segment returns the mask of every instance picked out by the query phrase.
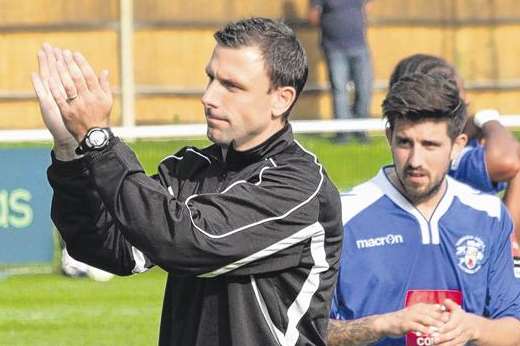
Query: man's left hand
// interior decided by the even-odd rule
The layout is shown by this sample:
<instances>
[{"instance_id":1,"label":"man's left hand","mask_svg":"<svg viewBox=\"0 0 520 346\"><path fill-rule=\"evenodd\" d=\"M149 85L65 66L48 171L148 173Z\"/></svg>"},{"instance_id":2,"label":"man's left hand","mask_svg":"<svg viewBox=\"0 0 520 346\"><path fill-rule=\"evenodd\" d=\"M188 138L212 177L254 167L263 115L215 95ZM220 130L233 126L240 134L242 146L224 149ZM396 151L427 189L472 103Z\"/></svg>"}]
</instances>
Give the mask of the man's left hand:
<instances>
[{"instance_id":1,"label":"man's left hand","mask_svg":"<svg viewBox=\"0 0 520 346\"><path fill-rule=\"evenodd\" d=\"M451 300L447 299L443 303L449 313L450 318L448 322L439 328L438 334L434 339L434 344L437 345L447 346L464 345L476 339L478 331L477 328L478 321L476 320L477 316L466 312L457 304Z\"/></svg>"}]
</instances>

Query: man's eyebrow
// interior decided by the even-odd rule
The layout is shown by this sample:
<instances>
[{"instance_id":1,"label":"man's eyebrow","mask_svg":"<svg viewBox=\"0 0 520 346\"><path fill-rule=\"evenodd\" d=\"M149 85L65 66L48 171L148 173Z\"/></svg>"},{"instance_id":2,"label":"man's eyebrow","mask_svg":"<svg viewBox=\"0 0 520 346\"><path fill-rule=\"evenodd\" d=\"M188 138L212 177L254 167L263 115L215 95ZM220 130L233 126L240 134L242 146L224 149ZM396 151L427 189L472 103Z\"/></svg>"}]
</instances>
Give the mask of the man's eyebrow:
<instances>
[{"instance_id":1,"label":"man's eyebrow","mask_svg":"<svg viewBox=\"0 0 520 346\"><path fill-rule=\"evenodd\" d=\"M237 80L232 78L227 78L215 76L215 75L212 71L209 66L206 66L205 71L206 75L211 79L215 79L216 78L221 84L227 86L231 86L240 89L245 90L246 88L244 84Z\"/></svg>"},{"instance_id":2,"label":"man's eyebrow","mask_svg":"<svg viewBox=\"0 0 520 346\"><path fill-rule=\"evenodd\" d=\"M239 81L235 79L229 78L220 78L220 82L225 85L227 85L239 88L240 89L245 89L245 86Z\"/></svg>"},{"instance_id":3,"label":"man's eyebrow","mask_svg":"<svg viewBox=\"0 0 520 346\"><path fill-rule=\"evenodd\" d=\"M433 145L442 145L442 141L433 139L425 139L421 142L424 144Z\"/></svg>"}]
</instances>

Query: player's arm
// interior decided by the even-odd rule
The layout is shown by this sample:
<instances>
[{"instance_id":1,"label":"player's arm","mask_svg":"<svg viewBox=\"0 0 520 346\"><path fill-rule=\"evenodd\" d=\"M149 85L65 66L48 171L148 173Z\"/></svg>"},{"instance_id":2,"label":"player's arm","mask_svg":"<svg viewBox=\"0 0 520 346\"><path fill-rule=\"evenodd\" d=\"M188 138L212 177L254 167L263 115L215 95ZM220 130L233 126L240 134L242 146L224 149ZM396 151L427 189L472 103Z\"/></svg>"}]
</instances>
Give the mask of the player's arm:
<instances>
[{"instance_id":1,"label":"player's arm","mask_svg":"<svg viewBox=\"0 0 520 346\"><path fill-rule=\"evenodd\" d=\"M510 180L506 189L505 194L503 198L505 204L511 215L513 221L515 238L517 243L520 244L520 172L514 178Z\"/></svg>"},{"instance_id":2,"label":"player's arm","mask_svg":"<svg viewBox=\"0 0 520 346\"><path fill-rule=\"evenodd\" d=\"M69 253L79 260L104 270L120 275L128 275L145 271L153 265L147 257L129 243L119 231L115 221L104 205L92 184L90 173L84 166L84 159L69 161L63 161L57 160L53 152L53 162L48 171L48 178L53 190L51 217L67 246Z\"/></svg>"},{"instance_id":3,"label":"player's arm","mask_svg":"<svg viewBox=\"0 0 520 346\"><path fill-rule=\"evenodd\" d=\"M520 344L520 321L512 317L508 317L495 320L486 319L479 316L473 316L475 325L476 335L474 343L475 345L484 346L512 346Z\"/></svg>"},{"instance_id":4,"label":"player's arm","mask_svg":"<svg viewBox=\"0 0 520 346\"><path fill-rule=\"evenodd\" d=\"M503 126L499 121L499 113L493 110L484 110L477 113L474 118L474 123L481 129L485 150L485 160L489 176L493 182L508 181L517 175L520 169L520 145L512 133Z\"/></svg>"},{"instance_id":5,"label":"player's arm","mask_svg":"<svg viewBox=\"0 0 520 346\"><path fill-rule=\"evenodd\" d=\"M384 336L377 330L375 325L377 317L372 316L350 321L330 319L328 327L327 344L330 346L338 346L349 345L353 346L362 345L368 345L376 342Z\"/></svg>"},{"instance_id":6,"label":"player's arm","mask_svg":"<svg viewBox=\"0 0 520 346\"><path fill-rule=\"evenodd\" d=\"M314 26L319 26L320 24L322 8L322 0L310 0L309 3L309 7L307 15L307 19L310 24Z\"/></svg>"},{"instance_id":7,"label":"player's arm","mask_svg":"<svg viewBox=\"0 0 520 346\"><path fill-rule=\"evenodd\" d=\"M112 219L102 207L98 197L94 196L88 173L80 163L81 159L73 150L78 146L78 142L65 126L60 110L50 90L50 84L54 85L56 93L68 97L73 95L66 96L67 91L62 84L50 81L58 75L58 69L63 67L63 52L59 49L52 47L45 43L38 53L39 72L32 75L33 86L38 98L43 121L53 137L54 142L53 155L53 164L48 171L49 180L54 189L52 209L52 217L66 242L70 251L76 258L100 268L122 275L144 270L152 264L141 255L137 261L134 257L131 245L118 234L110 231L114 228Z\"/></svg>"},{"instance_id":8,"label":"player's arm","mask_svg":"<svg viewBox=\"0 0 520 346\"><path fill-rule=\"evenodd\" d=\"M333 346L340 346L347 345L352 346L372 344L385 337L400 337L405 335L409 332L413 332L425 334L430 334L435 330L441 327L448 319L447 314L439 304L429 304L419 303L398 311L385 314L374 315L354 320L340 320L330 319L328 330L328 345Z\"/></svg>"}]
</instances>

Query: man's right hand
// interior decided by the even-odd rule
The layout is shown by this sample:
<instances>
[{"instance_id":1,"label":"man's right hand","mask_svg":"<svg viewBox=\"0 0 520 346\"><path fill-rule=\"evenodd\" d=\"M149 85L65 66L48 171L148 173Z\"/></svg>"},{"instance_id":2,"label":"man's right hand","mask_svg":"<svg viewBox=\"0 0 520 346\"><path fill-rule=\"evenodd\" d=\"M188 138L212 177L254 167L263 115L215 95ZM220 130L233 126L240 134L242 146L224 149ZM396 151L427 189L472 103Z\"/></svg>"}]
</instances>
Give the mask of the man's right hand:
<instances>
[{"instance_id":1,"label":"man's right hand","mask_svg":"<svg viewBox=\"0 0 520 346\"><path fill-rule=\"evenodd\" d=\"M388 337L400 337L405 335L410 332L420 333L424 335L434 332L444 325L449 319L449 314L443 306L439 304L433 304L419 303L395 312L380 315L376 322L376 326L381 334Z\"/></svg>"},{"instance_id":2,"label":"man's right hand","mask_svg":"<svg viewBox=\"0 0 520 346\"><path fill-rule=\"evenodd\" d=\"M62 54L59 50L52 47L46 43L38 52L39 73L32 73L32 79L33 87L36 93L38 99L43 121L53 137L54 141L54 149L56 157L60 160L66 161L74 159L78 157L74 151L78 143L65 127L60 111L49 89L49 79L52 71L56 69L56 54ZM66 91L62 90L63 94Z\"/></svg>"},{"instance_id":3,"label":"man's right hand","mask_svg":"<svg viewBox=\"0 0 520 346\"><path fill-rule=\"evenodd\" d=\"M410 332L419 333L423 335L435 335L439 328L449 321L449 314L443 306L438 304L432 304L418 303L398 311L379 315L374 315L354 320L330 320L328 330L328 346L342 346L347 345L351 346L364 345L374 343L383 338L388 337L401 337Z\"/></svg>"}]
</instances>

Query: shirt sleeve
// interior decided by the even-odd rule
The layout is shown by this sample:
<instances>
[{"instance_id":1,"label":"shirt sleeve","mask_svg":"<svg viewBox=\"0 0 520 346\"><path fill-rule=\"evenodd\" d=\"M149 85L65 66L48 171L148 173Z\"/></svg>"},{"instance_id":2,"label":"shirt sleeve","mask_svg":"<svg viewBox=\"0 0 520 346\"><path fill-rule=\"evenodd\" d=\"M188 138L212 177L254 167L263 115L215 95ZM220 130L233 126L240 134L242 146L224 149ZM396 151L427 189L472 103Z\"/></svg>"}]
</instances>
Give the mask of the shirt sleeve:
<instances>
[{"instance_id":1,"label":"shirt sleeve","mask_svg":"<svg viewBox=\"0 0 520 346\"><path fill-rule=\"evenodd\" d=\"M487 168L485 158L485 148L481 145L477 145L475 146L469 146L464 149L456 160L453 161L452 166L450 170L449 175L458 180L478 190L488 193L495 194L505 189L507 185L505 182L494 182L490 179Z\"/></svg>"},{"instance_id":2,"label":"shirt sleeve","mask_svg":"<svg viewBox=\"0 0 520 346\"><path fill-rule=\"evenodd\" d=\"M232 275L243 275L280 270L299 265L303 249L316 240L323 239L327 228L333 228L333 222L339 222L339 207L336 211L338 217L319 222L319 202L317 195L323 181L323 172L316 168L313 172L291 165L265 168L258 182L243 181L233 184L223 193L213 193L194 195L182 201L173 196L159 181L146 176L134 153L123 143L117 141L111 147L99 152L91 153L87 158L93 186L104 206L113 219L111 226L115 228L115 232L168 272L180 275L196 275L200 277L213 277L225 274Z\"/></svg>"},{"instance_id":3,"label":"shirt sleeve","mask_svg":"<svg viewBox=\"0 0 520 346\"><path fill-rule=\"evenodd\" d=\"M153 266L151 260L128 242L118 230L115 221L105 207L93 185L89 172L85 165L85 159L64 162L56 159L52 152L52 163L47 172L49 181L54 191L51 212L51 217L67 246L68 252L80 261L119 275L128 275L143 272Z\"/></svg>"},{"instance_id":4,"label":"shirt sleeve","mask_svg":"<svg viewBox=\"0 0 520 346\"><path fill-rule=\"evenodd\" d=\"M512 317L520 318L520 279L515 279L510 237L513 227L511 219L505 207L502 206L501 218L499 222L498 236L496 239L496 244L492 244L492 266L490 269L488 281L488 297L485 309L485 315L491 318Z\"/></svg>"}]
</instances>

